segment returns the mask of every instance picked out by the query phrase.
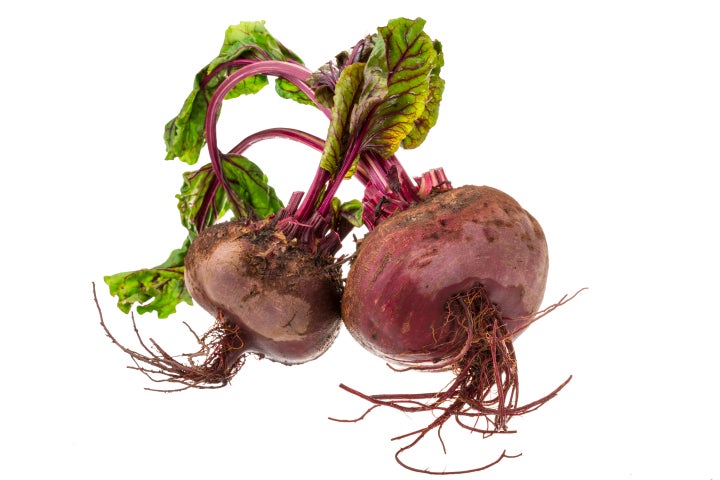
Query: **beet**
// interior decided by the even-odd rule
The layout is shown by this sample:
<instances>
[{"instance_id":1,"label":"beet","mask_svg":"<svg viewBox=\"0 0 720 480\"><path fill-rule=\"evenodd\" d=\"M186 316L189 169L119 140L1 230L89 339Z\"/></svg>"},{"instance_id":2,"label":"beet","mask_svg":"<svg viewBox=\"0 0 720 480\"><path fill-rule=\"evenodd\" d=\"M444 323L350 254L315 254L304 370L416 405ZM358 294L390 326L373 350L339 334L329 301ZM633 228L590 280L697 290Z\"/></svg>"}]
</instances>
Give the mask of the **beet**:
<instances>
[{"instance_id":1,"label":"beet","mask_svg":"<svg viewBox=\"0 0 720 480\"><path fill-rule=\"evenodd\" d=\"M226 385L244 365L246 357L251 354L287 365L301 364L316 359L330 348L341 327L340 306L342 291L339 265L331 258L311 252L306 245L294 239L289 241L273 220L258 221L235 221L216 224L204 230L190 245L185 260L185 285L195 301L216 318L214 326L201 336L195 335L200 344L199 350L193 354L171 355L153 340L148 340L155 350L150 349L135 327L136 334L146 352L135 351L120 344L108 330L98 305L102 325L110 339L132 358L139 370L155 381L176 383L182 386L172 391L190 388L217 388Z\"/></svg>"},{"instance_id":2,"label":"beet","mask_svg":"<svg viewBox=\"0 0 720 480\"><path fill-rule=\"evenodd\" d=\"M492 187L465 186L438 193L386 218L360 242L348 275L342 303L343 321L354 338L368 350L395 365L416 370L452 370L456 378L444 391L422 394L365 395L344 385L345 389L379 405L389 406L406 412L427 411L440 412L430 425L416 432L414 441L399 450L396 459L408 469L417 470L401 461L398 455L418 442L425 434L454 416L462 427L485 434L506 431L509 418L533 410L556 394L563 384L546 397L526 405L518 405L518 375L513 340L532 322L556 306L539 312L548 273L548 251L545 236L538 222L511 197Z\"/></svg>"},{"instance_id":3,"label":"beet","mask_svg":"<svg viewBox=\"0 0 720 480\"><path fill-rule=\"evenodd\" d=\"M332 258L317 257L295 242L288 242L283 233L265 224L259 226L237 222L226 222L209 227L191 244L185 262L185 283L193 299L207 311L222 320L220 327L232 332L242 344L234 345L225 362L231 365L237 356L254 353L271 360L290 365L308 362L318 357L328 349L337 335L341 324L340 315L341 288L338 268L334 266Z\"/></svg>"},{"instance_id":4,"label":"beet","mask_svg":"<svg viewBox=\"0 0 720 480\"><path fill-rule=\"evenodd\" d=\"M482 285L490 302L500 307L508 331L520 329L538 309L543 298L548 271L548 253L545 237L539 223L511 197L491 187L464 186L438 194L426 201L388 218L361 242L347 280L347 289L343 298L343 318L348 329L360 343L377 355L398 364L439 363L450 351L462 347L464 339L456 335L456 326L447 324L445 312L448 300L455 295Z\"/></svg>"}]
</instances>

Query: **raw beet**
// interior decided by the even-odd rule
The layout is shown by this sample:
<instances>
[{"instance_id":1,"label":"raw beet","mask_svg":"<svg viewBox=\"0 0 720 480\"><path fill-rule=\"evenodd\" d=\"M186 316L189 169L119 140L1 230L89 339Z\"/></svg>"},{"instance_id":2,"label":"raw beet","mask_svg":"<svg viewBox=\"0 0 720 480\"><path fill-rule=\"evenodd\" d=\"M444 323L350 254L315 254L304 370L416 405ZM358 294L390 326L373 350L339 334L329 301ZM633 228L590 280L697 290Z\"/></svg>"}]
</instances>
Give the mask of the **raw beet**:
<instances>
[{"instance_id":1,"label":"raw beet","mask_svg":"<svg viewBox=\"0 0 720 480\"><path fill-rule=\"evenodd\" d=\"M343 321L354 338L368 350L403 369L434 371L452 370L455 377L443 390L434 389L429 393L366 395L342 384L343 389L366 399L376 406L387 406L406 412L432 412L436 418L426 427L394 439L416 436L413 441L398 450L396 460L407 469L427 473L464 473L482 470L508 456L504 451L495 462L471 469L451 472L431 472L413 467L402 461L399 454L415 445L431 430L440 428L453 416L461 427L487 435L508 431L507 423L511 417L532 411L554 396L569 380L544 397L521 406L518 401L518 373L513 341L528 325L563 303L558 303L540 311L548 273L548 251L545 236L538 222L511 197L492 187L465 186L437 193L425 200L386 218L360 242L348 275L342 303Z\"/></svg>"},{"instance_id":2,"label":"raw beet","mask_svg":"<svg viewBox=\"0 0 720 480\"><path fill-rule=\"evenodd\" d=\"M338 268L332 264L332 260L315 256L295 242L287 242L284 234L270 226L227 221L208 228L191 244L185 262L185 283L193 299L208 312L217 317L227 330L236 332L237 340L241 342L225 361L232 364L235 356L253 353L284 364L299 364L315 359L328 349L337 335L341 324L340 315L341 288Z\"/></svg>"},{"instance_id":3,"label":"raw beet","mask_svg":"<svg viewBox=\"0 0 720 480\"><path fill-rule=\"evenodd\" d=\"M194 300L216 319L214 326L201 336L195 335L200 345L199 351L191 354L172 355L150 338L153 351L141 337L135 325L135 330L145 352L134 351L120 344L107 329L98 305L102 325L110 339L132 358L139 370L155 381L181 384L180 391L189 388L217 388L227 384L243 366L248 355L252 354L288 365L304 363L320 357L332 344L341 328L340 305L342 291L339 265L330 257L318 256L296 240L289 241L271 220L252 223L234 221L214 225L204 230L190 245L185 260L185 285Z\"/></svg>"},{"instance_id":4,"label":"raw beet","mask_svg":"<svg viewBox=\"0 0 720 480\"><path fill-rule=\"evenodd\" d=\"M437 363L462 348L466 339L457 335L457 325L449 324L446 319L447 302L453 296L478 286L483 286L491 303L499 307L506 327L510 332L521 330L538 310L543 298L548 271L548 251L545 237L539 223L511 197L492 187L465 186L438 194L426 201L388 218L361 242L348 276L347 287L343 300L343 318L348 329L359 342L372 352L394 363L409 365L426 362Z\"/></svg>"}]
</instances>

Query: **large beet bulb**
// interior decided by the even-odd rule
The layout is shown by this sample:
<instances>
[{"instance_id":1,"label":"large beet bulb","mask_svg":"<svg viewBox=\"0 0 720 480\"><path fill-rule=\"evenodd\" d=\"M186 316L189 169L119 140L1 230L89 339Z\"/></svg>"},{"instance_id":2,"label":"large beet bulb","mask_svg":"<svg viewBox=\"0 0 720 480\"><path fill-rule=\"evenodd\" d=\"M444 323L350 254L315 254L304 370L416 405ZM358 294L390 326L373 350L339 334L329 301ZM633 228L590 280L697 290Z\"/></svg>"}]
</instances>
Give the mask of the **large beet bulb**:
<instances>
[{"instance_id":1,"label":"large beet bulb","mask_svg":"<svg viewBox=\"0 0 720 480\"><path fill-rule=\"evenodd\" d=\"M526 405L519 405L517 365L512 340L533 321L548 311L538 311L543 298L548 272L548 249L543 231L537 221L510 196L491 187L465 186L439 193L385 219L360 242L348 275L342 303L343 320L353 337L369 351L401 367L420 370L452 370L456 377L445 390L427 394L365 395L347 387L343 387L377 404L393 407L406 412L421 411L441 412L431 424L417 432L413 442L399 450L398 454L416 444L425 434L455 416L462 427L488 434L507 430L507 421L513 416L533 410L557 393L561 386L546 397ZM397 457L401 464L415 471Z\"/></svg>"},{"instance_id":2,"label":"large beet bulb","mask_svg":"<svg viewBox=\"0 0 720 480\"><path fill-rule=\"evenodd\" d=\"M523 326L538 309L543 298L548 271L548 250L544 234L538 222L511 197L492 187L465 186L441 193L407 210L389 217L361 242L347 279L347 289L343 298L343 316L347 327L356 339L368 349L390 361L405 364L441 361L463 345L465 340L457 335L457 326L448 324L446 317L447 302L453 296L479 286L484 287L489 301L500 309L504 324L511 332Z\"/></svg>"}]
</instances>

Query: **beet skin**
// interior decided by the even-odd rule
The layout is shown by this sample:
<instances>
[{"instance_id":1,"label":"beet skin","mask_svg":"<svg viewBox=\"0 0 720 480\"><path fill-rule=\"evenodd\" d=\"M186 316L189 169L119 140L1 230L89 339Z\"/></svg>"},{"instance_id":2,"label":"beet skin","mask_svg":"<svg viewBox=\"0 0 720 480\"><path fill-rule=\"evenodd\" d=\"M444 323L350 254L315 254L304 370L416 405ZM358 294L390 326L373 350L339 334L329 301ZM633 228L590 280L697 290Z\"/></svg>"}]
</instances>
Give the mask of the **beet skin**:
<instances>
[{"instance_id":1,"label":"beet skin","mask_svg":"<svg viewBox=\"0 0 720 480\"><path fill-rule=\"evenodd\" d=\"M226 222L209 227L191 244L185 262L185 283L194 301L222 322L242 344L235 347L236 355L253 353L284 364L299 364L315 359L327 350L336 338L341 324L340 315L341 290L338 269L331 264L331 259L318 258L294 242L288 242L283 234L271 227L235 222ZM232 359L227 358L226 363L232 363Z\"/></svg>"},{"instance_id":2,"label":"beet skin","mask_svg":"<svg viewBox=\"0 0 720 480\"><path fill-rule=\"evenodd\" d=\"M457 335L458 326L447 321L447 303L452 296L477 286L484 287L490 302L497 306L507 329L511 332L524 327L538 309L543 298L548 271L548 252L545 236L538 222L510 196L494 188L483 186L465 186L439 193L423 202L390 216L360 242L348 276L342 307L343 319L350 333L367 349L389 361L405 365L439 362L460 351L468 336Z\"/></svg>"}]
</instances>

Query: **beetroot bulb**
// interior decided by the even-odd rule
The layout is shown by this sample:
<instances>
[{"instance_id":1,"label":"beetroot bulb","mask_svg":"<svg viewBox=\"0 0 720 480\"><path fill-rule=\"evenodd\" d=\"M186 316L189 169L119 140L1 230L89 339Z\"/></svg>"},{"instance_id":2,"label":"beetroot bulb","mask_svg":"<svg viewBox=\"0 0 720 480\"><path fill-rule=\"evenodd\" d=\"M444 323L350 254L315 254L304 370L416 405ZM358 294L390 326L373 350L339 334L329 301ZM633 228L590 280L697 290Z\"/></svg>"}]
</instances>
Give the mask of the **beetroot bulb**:
<instances>
[{"instance_id":1,"label":"beetroot bulb","mask_svg":"<svg viewBox=\"0 0 720 480\"><path fill-rule=\"evenodd\" d=\"M305 363L319 357L331 346L341 327L339 304L342 290L339 270L332 258L313 255L296 242L288 241L284 234L265 222L258 226L239 222L224 222L210 227L191 244L185 262L185 283L194 301L217 318L216 325L206 335L205 347L212 351L203 364L182 372L185 381L209 383L222 383L233 376L242 365L247 353L288 365Z\"/></svg>"},{"instance_id":2,"label":"beetroot bulb","mask_svg":"<svg viewBox=\"0 0 720 480\"><path fill-rule=\"evenodd\" d=\"M456 379L444 390L436 393L399 395L366 395L343 385L349 391L365 398L377 406L388 406L408 412L428 411L441 412L425 429L395 438L417 435L413 442L397 451L396 460L408 469L425 472L400 461L399 454L413 446L429 431L440 428L448 419L455 417L463 428L488 434L507 431L509 418L534 410L555 395L569 380L545 397L525 405L518 404L518 369L512 341L535 320L558 305L540 311L548 274L549 258L545 235L537 220L506 193L491 187L469 185L453 189L448 186L404 210L395 212L381 221L359 244L348 274L342 302L343 321L354 338L369 351L401 369L431 371L452 370ZM478 426L477 418L484 418L486 427ZM485 466L455 473L483 470Z\"/></svg>"},{"instance_id":3,"label":"beetroot bulb","mask_svg":"<svg viewBox=\"0 0 720 480\"><path fill-rule=\"evenodd\" d=\"M520 332L531 320L541 303L548 273L548 250L544 234L538 222L511 197L492 187L465 186L440 193L383 221L371 234L361 241L347 279L348 288L343 298L343 317L348 330L363 346L389 361L403 365L433 368L457 363L459 353L467 349L464 329L470 327L462 306L450 307L448 301L458 296L497 306L485 312L493 319L497 318L508 333Z\"/></svg>"},{"instance_id":4,"label":"beetroot bulb","mask_svg":"<svg viewBox=\"0 0 720 480\"><path fill-rule=\"evenodd\" d=\"M328 349L337 335L340 327L339 301L342 293L339 268L328 258L311 255L295 242L290 242L278 231L265 225L257 227L236 222L226 222L212 226L190 246L186 260L185 283L194 300L207 311L216 313L219 320L217 328L234 333L223 337L221 350L225 357L213 359L220 364L234 365L233 358L252 353L288 365L308 362L318 357Z\"/></svg>"}]
</instances>

